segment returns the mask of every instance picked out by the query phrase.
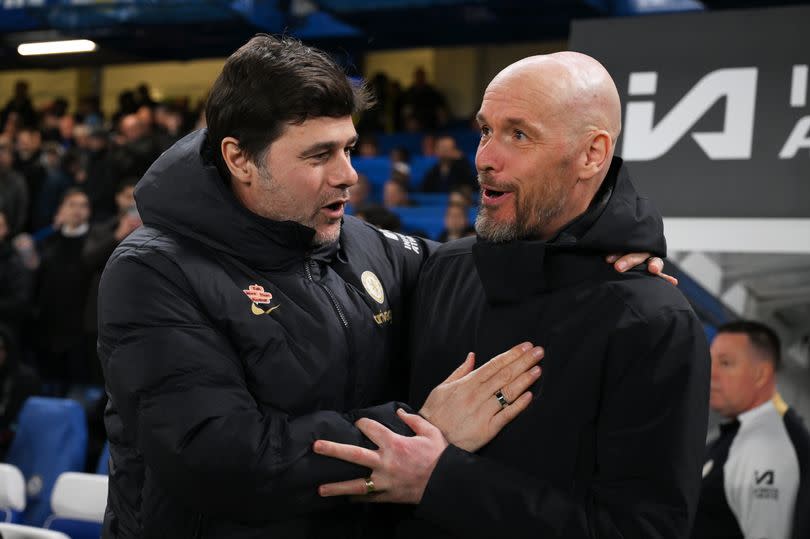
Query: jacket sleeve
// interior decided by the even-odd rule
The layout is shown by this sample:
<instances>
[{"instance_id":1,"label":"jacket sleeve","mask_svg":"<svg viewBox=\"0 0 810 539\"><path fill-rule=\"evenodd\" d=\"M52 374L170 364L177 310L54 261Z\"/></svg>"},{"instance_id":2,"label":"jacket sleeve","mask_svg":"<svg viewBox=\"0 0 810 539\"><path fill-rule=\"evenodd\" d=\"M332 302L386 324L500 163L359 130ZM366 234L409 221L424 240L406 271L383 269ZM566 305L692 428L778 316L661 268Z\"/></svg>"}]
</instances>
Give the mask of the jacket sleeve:
<instances>
[{"instance_id":1,"label":"jacket sleeve","mask_svg":"<svg viewBox=\"0 0 810 539\"><path fill-rule=\"evenodd\" d=\"M604 375L602 403L596 427L594 474L577 497L556 487L542 477L532 477L507 465L451 446L441 455L415 516L433 522L459 536L493 537L508 529L509 537L620 538L687 538L697 503L700 484L700 466L706 432L709 372L708 348L699 322L689 310L670 312L648 322L635 324L614 334ZM548 433L548 443L554 443L554 433Z\"/></svg>"},{"instance_id":2,"label":"jacket sleeve","mask_svg":"<svg viewBox=\"0 0 810 539\"><path fill-rule=\"evenodd\" d=\"M368 416L405 435L410 432L396 417L397 402L349 412L323 411L294 417L283 410L260 408L246 385L242 364L225 335L212 325L189 292L182 272L163 256L155 252L141 257L116 253L103 274L99 297L100 332L99 351L112 407L120 414L125 430L122 438L135 446L143 458L147 472L163 490L197 510L238 521L266 521L343 504L347 500L323 499L316 494L318 484L361 477L369 473L367 469L313 454L312 442L321 438L372 448L372 444L352 425L359 416Z\"/></svg>"}]
</instances>

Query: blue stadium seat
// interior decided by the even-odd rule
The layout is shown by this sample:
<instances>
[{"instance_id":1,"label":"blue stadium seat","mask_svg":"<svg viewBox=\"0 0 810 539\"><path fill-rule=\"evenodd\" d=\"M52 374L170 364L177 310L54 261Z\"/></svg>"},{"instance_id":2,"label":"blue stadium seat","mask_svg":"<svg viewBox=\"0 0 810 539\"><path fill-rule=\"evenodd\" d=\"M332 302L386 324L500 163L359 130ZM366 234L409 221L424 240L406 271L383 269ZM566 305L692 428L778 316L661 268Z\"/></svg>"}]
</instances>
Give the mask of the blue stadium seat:
<instances>
[{"instance_id":1,"label":"blue stadium seat","mask_svg":"<svg viewBox=\"0 0 810 539\"><path fill-rule=\"evenodd\" d=\"M102 452L99 458L96 470L97 474L105 475L109 475L109 469L110 451L109 440L104 443Z\"/></svg>"},{"instance_id":2,"label":"blue stadium seat","mask_svg":"<svg viewBox=\"0 0 810 539\"><path fill-rule=\"evenodd\" d=\"M21 472L17 467L10 464L0 464L0 518L3 522L20 523L22 512L25 508L26 504L25 493L25 481Z\"/></svg>"},{"instance_id":3,"label":"blue stadium seat","mask_svg":"<svg viewBox=\"0 0 810 539\"><path fill-rule=\"evenodd\" d=\"M421 193L417 192L409 195L410 200L422 207L426 207L427 206L437 208L441 208L442 213L448 204L449 196L447 193Z\"/></svg>"},{"instance_id":4,"label":"blue stadium seat","mask_svg":"<svg viewBox=\"0 0 810 539\"><path fill-rule=\"evenodd\" d=\"M383 185L389 178L391 174L391 163L389 157L356 157L352 159L352 165L357 172L366 175L369 181L370 191L369 196L371 200L380 201L382 198Z\"/></svg>"},{"instance_id":5,"label":"blue stadium seat","mask_svg":"<svg viewBox=\"0 0 810 539\"><path fill-rule=\"evenodd\" d=\"M108 477L94 474L67 472L60 475L53 489L51 497L51 505L52 513L44 523L44 528L65 533L73 539L97 539L100 535L107 501L108 483Z\"/></svg>"},{"instance_id":6,"label":"blue stadium seat","mask_svg":"<svg viewBox=\"0 0 810 539\"><path fill-rule=\"evenodd\" d=\"M388 155L392 149L399 147L403 147L411 154L422 154L422 145L423 133L397 132L399 133L385 134L377 136L378 147L381 154Z\"/></svg>"},{"instance_id":7,"label":"blue stadium seat","mask_svg":"<svg viewBox=\"0 0 810 539\"><path fill-rule=\"evenodd\" d=\"M74 400L40 397L30 397L25 403L19 415L17 432L5 460L20 469L26 481L27 499L26 508L23 514L23 523L40 527L50 513L50 495L57 478L62 472L83 470L85 462L88 436L85 413L81 405Z\"/></svg>"},{"instance_id":8,"label":"blue stadium seat","mask_svg":"<svg viewBox=\"0 0 810 539\"><path fill-rule=\"evenodd\" d=\"M411 190L416 191L420 190L426 173L438 162L437 158L433 156L423 156L419 155L412 157L410 162L411 172L411 179L410 186Z\"/></svg>"},{"instance_id":9,"label":"blue stadium seat","mask_svg":"<svg viewBox=\"0 0 810 539\"><path fill-rule=\"evenodd\" d=\"M436 239L444 228L444 207L411 207L393 208L392 211L397 214L400 218L404 232L411 234L423 234L432 239Z\"/></svg>"}]
</instances>

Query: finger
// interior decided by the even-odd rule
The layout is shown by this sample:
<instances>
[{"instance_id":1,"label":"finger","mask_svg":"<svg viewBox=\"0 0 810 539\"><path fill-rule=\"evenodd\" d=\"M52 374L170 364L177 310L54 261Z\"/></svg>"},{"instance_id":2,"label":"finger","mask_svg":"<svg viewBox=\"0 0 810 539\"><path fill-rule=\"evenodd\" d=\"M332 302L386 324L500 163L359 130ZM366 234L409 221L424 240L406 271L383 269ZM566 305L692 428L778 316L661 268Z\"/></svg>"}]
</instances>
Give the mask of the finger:
<instances>
[{"instance_id":1,"label":"finger","mask_svg":"<svg viewBox=\"0 0 810 539\"><path fill-rule=\"evenodd\" d=\"M510 384L526 371L528 371L542 359L544 355L544 348L537 346L521 355L517 360L502 369L485 382L481 387L481 391L485 392L481 395L492 395L497 391L502 389ZM515 393L512 395L518 395L521 393Z\"/></svg>"},{"instance_id":2,"label":"finger","mask_svg":"<svg viewBox=\"0 0 810 539\"><path fill-rule=\"evenodd\" d=\"M437 433L439 429L417 414L410 414L401 408L397 410L397 414L404 423L413 430L415 434L420 436L431 437Z\"/></svg>"},{"instance_id":3,"label":"finger","mask_svg":"<svg viewBox=\"0 0 810 539\"><path fill-rule=\"evenodd\" d=\"M394 434L394 433L382 424L374 420L367 418L362 418L355 422L355 426L378 447L382 447L389 444L387 443Z\"/></svg>"},{"instance_id":4,"label":"finger","mask_svg":"<svg viewBox=\"0 0 810 539\"><path fill-rule=\"evenodd\" d=\"M664 279L674 286L677 286L679 282L678 279L673 276L666 274L662 272L658 274L658 276Z\"/></svg>"},{"instance_id":5,"label":"finger","mask_svg":"<svg viewBox=\"0 0 810 539\"><path fill-rule=\"evenodd\" d=\"M378 466L380 461L379 455L374 451L364 448L352 445L344 444L323 440L316 440L313 445L313 451L317 454L341 460L352 463L372 469Z\"/></svg>"},{"instance_id":6,"label":"finger","mask_svg":"<svg viewBox=\"0 0 810 539\"><path fill-rule=\"evenodd\" d=\"M511 383L501 389L503 395L510 404L533 385L541 375L542 371L541 367L535 366L528 371L523 373L519 376ZM495 400L498 405L498 409L502 408L496 398Z\"/></svg>"},{"instance_id":7,"label":"finger","mask_svg":"<svg viewBox=\"0 0 810 539\"><path fill-rule=\"evenodd\" d=\"M528 342L524 342L496 356L486 363L471 373L471 375L483 382L487 380L507 366L518 359L528 351L532 350L532 343Z\"/></svg>"},{"instance_id":8,"label":"finger","mask_svg":"<svg viewBox=\"0 0 810 539\"><path fill-rule=\"evenodd\" d=\"M457 368L453 371L450 375L443 383L452 382L459 379L473 371L474 366L475 354L471 351L466 357L465 361Z\"/></svg>"},{"instance_id":9,"label":"finger","mask_svg":"<svg viewBox=\"0 0 810 539\"><path fill-rule=\"evenodd\" d=\"M366 480L363 478L321 485L318 489L318 494L323 497L344 496L367 496L367 489Z\"/></svg>"},{"instance_id":10,"label":"finger","mask_svg":"<svg viewBox=\"0 0 810 539\"><path fill-rule=\"evenodd\" d=\"M657 275L662 273L664 267L664 263L662 259L658 257L651 257L647 262L647 270L649 273Z\"/></svg>"},{"instance_id":11,"label":"finger","mask_svg":"<svg viewBox=\"0 0 810 539\"><path fill-rule=\"evenodd\" d=\"M615 254L611 254L606 257L606 262L610 264L612 264L618 260L620 256L621 255Z\"/></svg>"},{"instance_id":12,"label":"finger","mask_svg":"<svg viewBox=\"0 0 810 539\"><path fill-rule=\"evenodd\" d=\"M614 264L615 269L620 272L623 272L633 267L643 263L650 257L650 253L631 253L623 256Z\"/></svg>"},{"instance_id":13,"label":"finger","mask_svg":"<svg viewBox=\"0 0 810 539\"><path fill-rule=\"evenodd\" d=\"M525 392L515 401L493 417L490 424L494 429L496 434L521 413L528 408L532 401L532 392Z\"/></svg>"}]
</instances>

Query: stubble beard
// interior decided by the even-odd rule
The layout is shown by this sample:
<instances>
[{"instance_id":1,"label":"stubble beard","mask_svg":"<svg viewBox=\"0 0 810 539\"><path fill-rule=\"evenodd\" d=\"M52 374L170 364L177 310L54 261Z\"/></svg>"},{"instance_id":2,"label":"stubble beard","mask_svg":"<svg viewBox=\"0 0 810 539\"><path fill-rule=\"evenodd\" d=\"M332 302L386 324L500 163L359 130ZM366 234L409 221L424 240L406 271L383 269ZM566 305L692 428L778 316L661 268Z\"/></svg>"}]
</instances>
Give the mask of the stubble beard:
<instances>
[{"instance_id":1,"label":"stubble beard","mask_svg":"<svg viewBox=\"0 0 810 539\"><path fill-rule=\"evenodd\" d=\"M293 221L314 230L315 234L312 240L312 245L316 247L336 242L339 238L342 226L339 222L337 227L331 227L323 232L318 229L319 220L324 221L320 209L329 202L333 194L326 193L320 194L313 213L305 215L303 211L298 214L286 212L281 208L294 206L293 201L280 183L274 179L267 167L259 165L259 176L264 183L267 194L267 202L264 209L264 216L270 219L278 221Z\"/></svg>"},{"instance_id":2,"label":"stubble beard","mask_svg":"<svg viewBox=\"0 0 810 539\"><path fill-rule=\"evenodd\" d=\"M493 243L501 243L540 236L543 230L547 229L550 223L562 213L566 206L568 195L567 191L558 183L553 185L551 181L543 181L544 188L537 196L538 200L533 204L528 200L524 198L519 190L514 190L515 217L513 221L499 221L490 216L486 207L482 204L479 208L475 223L475 230L479 237ZM483 179L479 176L479 182Z\"/></svg>"}]
</instances>

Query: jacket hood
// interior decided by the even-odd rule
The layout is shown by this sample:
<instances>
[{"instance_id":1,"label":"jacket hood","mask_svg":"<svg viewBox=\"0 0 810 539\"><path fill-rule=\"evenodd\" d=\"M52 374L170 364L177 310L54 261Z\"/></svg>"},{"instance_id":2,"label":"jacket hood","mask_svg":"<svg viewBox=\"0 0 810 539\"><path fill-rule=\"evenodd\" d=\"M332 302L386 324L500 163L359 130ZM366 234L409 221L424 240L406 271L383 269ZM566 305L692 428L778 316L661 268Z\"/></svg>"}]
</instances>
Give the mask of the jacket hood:
<instances>
[{"instance_id":1,"label":"jacket hood","mask_svg":"<svg viewBox=\"0 0 810 539\"><path fill-rule=\"evenodd\" d=\"M264 218L248 210L234 196L226 180L222 178L214 164L212 150L207 140L207 130L203 129L191 133L176 143L158 158L138 183L135 192L136 203L142 219L146 225L169 231L245 261L258 269L279 269L305 257L312 248L313 229L291 221L280 222Z\"/></svg>"},{"instance_id":2,"label":"jacket hood","mask_svg":"<svg viewBox=\"0 0 810 539\"><path fill-rule=\"evenodd\" d=\"M666 254L666 243L664 235L662 218L650 200L638 194L630 179L627 169L620 157L614 157L608 173L590 207L585 213L567 225L549 244L562 247L574 247L578 250L584 250L609 253L649 252L663 258Z\"/></svg>"}]
</instances>

